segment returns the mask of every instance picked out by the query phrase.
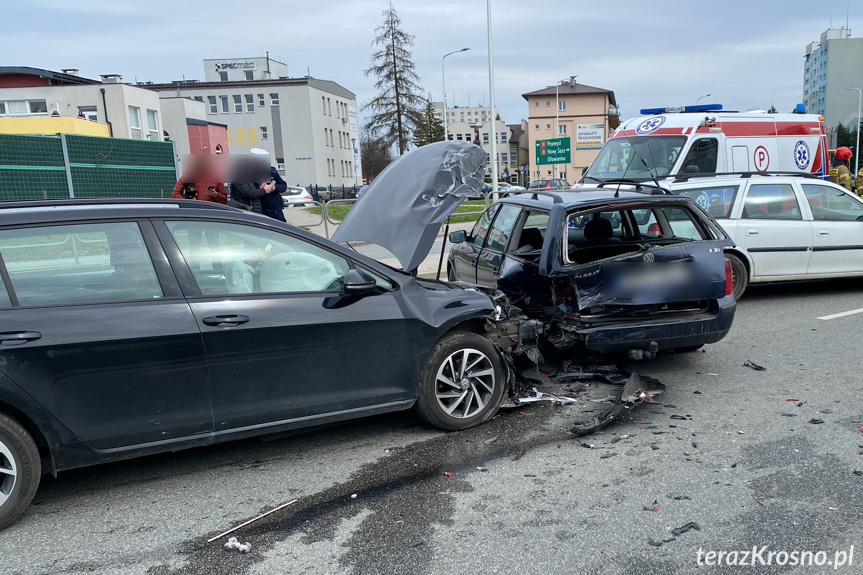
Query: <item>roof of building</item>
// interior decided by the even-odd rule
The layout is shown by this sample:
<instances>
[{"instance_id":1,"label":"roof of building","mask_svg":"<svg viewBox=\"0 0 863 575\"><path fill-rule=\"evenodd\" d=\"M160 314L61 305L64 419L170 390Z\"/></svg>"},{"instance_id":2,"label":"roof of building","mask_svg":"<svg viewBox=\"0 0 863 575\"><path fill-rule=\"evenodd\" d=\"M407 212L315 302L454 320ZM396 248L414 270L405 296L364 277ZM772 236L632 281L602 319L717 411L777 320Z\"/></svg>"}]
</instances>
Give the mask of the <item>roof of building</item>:
<instances>
[{"instance_id":1,"label":"roof of building","mask_svg":"<svg viewBox=\"0 0 863 575\"><path fill-rule=\"evenodd\" d=\"M48 79L48 80L55 81L59 84L84 85L102 84L99 80L95 80L70 74L43 69L25 66L0 66L0 75L10 75L14 74L35 76Z\"/></svg>"},{"instance_id":2,"label":"roof of building","mask_svg":"<svg viewBox=\"0 0 863 575\"><path fill-rule=\"evenodd\" d=\"M524 133L524 131L521 124L508 124L507 126L511 131L512 134L509 140L511 144L512 143L518 143L521 137Z\"/></svg>"},{"instance_id":3,"label":"roof of building","mask_svg":"<svg viewBox=\"0 0 863 575\"><path fill-rule=\"evenodd\" d=\"M181 89L208 89L230 87L243 87L286 86L290 85L297 86L306 85L348 99L355 99L356 95L335 82L328 80L323 80L311 77L289 78L254 80L230 81L224 82L220 81L210 82L193 80L177 81L166 83L139 82L136 86L156 91L163 91Z\"/></svg>"},{"instance_id":4,"label":"roof of building","mask_svg":"<svg viewBox=\"0 0 863 575\"><path fill-rule=\"evenodd\" d=\"M558 86L551 86L521 95L526 100L531 96L553 96L557 94L564 95L597 94L608 94L611 103L616 105L616 101L614 91L578 83L571 85L567 83L562 83Z\"/></svg>"}]
</instances>

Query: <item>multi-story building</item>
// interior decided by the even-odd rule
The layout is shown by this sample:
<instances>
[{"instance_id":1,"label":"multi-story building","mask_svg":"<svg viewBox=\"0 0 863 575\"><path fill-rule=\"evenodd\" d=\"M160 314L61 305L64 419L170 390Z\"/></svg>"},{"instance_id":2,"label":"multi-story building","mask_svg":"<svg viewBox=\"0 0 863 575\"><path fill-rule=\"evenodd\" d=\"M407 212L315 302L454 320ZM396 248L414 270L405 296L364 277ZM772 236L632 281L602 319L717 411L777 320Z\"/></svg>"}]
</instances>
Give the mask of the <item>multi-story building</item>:
<instances>
[{"instance_id":1,"label":"multi-story building","mask_svg":"<svg viewBox=\"0 0 863 575\"><path fill-rule=\"evenodd\" d=\"M572 181L580 177L582 169L590 165L609 135L619 124L619 113L613 91L577 83L572 80L521 95L528 103L529 150L531 171L531 180L553 178L563 178ZM555 138L568 138L571 152L569 164L536 165L536 142Z\"/></svg>"},{"instance_id":2,"label":"multi-story building","mask_svg":"<svg viewBox=\"0 0 863 575\"><path fill-rule=\"evenodd\" d=\"M863 58L863 38L851 38L851 30L846 28L829 29L822 33L819 42L811 42L806 46L805 53L803 87L803 101L807 112L823 115L828 130L835 129L840 123L846 126L853 126L858 117L859 95L858 89L863 89L863 68L859 65Z\"/></svg>"},{"instance_id":3,"label":"multi-story building","mask_svg":"<svg viewBox=\"0 0 863 575\"><path fill-rule=\"evenodd\" d=\"M23 134L42 134L69 133L155 141L169 140L174 142L177 154L202 153L213 153L226 144L226 127L207 119L204 103L188 100L161 100L158 94L142 87L123 83L122 75L114 74L101 75L101 81L78 76L78 70L68 69L58 72L28 67L0 67L0 131Z\"/></svg>"},{"instance_id":4,"label":"multi-story building","mask_svg":"<svg viewBox=\"0 0 863 575\"><path fill-rule=\"evenodd\" d=\"M146 84L147 88L156 92L163 98L190 98L205 104L207 121L222 123L227 126L227 141L232 153L247 153L253 148L263 148L270 153L271 160L289 184L348 186L356 185L361 179L361 166L356 95L334 82L310 77L289 78L287 65L266 57L204 60L205 72L204 81L176 81L164 84Z\"/></svg>"},{"instance_id":5,"label":"multi-story building","mask_svg":"<svg viewBox=\"0 0 863 575\"><path fill-rule=\"evenodd\" d=\"M471 126L475 126L483 124L489 120L489 106L484 106L466 107L450 106L446 110L447 126L455 122L464 122ZM433 102L433 104L437 118L444 122L444 102ZM495 107L495 117L499 116L498 109Z\"/></svg>"}]
</instances>

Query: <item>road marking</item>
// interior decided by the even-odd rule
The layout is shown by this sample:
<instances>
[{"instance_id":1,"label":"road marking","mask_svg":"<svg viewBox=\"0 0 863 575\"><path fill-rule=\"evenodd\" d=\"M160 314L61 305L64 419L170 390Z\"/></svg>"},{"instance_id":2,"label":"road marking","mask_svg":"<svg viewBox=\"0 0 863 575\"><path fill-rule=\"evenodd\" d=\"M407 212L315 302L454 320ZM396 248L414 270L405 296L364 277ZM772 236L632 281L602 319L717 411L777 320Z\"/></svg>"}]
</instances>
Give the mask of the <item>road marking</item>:
<instances>
[{"instance_id":1,"label":"road marking","mask_svg":"<svg viewBox=\"0 0 863 575\"><path fill-rule=\"evenodd\" d=\"M843 317L860 313L863 313L863 308L838 313L820 317L816 319L823 320L830 320Z\"/></svg>"}]
</instances>

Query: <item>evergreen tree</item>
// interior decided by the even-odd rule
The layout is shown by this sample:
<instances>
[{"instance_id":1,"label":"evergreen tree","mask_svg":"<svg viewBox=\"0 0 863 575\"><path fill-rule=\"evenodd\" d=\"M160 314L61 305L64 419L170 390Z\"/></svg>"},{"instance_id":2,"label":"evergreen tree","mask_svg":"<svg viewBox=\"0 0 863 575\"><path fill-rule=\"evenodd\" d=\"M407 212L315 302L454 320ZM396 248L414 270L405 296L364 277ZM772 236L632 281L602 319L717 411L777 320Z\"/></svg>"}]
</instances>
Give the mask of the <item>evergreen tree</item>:
<instances>
[{"instance_id":1,"label":"evergreen tree","mask_svg":"<svg viewBox=\"0 0 863 575\"><path fill-rule=\"evenodd\" d=\"M856 131L852 132L849 128L840 123L840 124L836 126L836 132L837 136L836 141L836 147L845 146L850 148L853 147L854 138L856 137Z\"/></svg>"},{"instance_id":2,"label":"evergreen tree","mask_svg":"<svg viewBox=\"0 0 863 575\"><path fill-rule=\"evenodd\" d=\"M443 123L438 117L430 95L426 100L426 105L420 120L414 132L414 143L418 148L427 144L444 140L445 132Z\"/></svg>"},{"instance_id":3,"label":"evergreen tree","mask_svg":"<svg viewBox=\"0 0 863 575\"><path fill-rule=\"evenodd\" d=\"M378 78L374 86L378 91L377 95L362 108L372 112L366 127L376 137L382 137L392 145L396 145L400 155L407 151L412 130L420 123L422 114L421 109L424 101L412 57L413 36L405 32L401 27L401 21L391 2L383 12L384 22L375 29L376 36L373 45L380 47L372 56L372 66L364 72L366 76L374 75Z\"/></svg>"}]
</instances>

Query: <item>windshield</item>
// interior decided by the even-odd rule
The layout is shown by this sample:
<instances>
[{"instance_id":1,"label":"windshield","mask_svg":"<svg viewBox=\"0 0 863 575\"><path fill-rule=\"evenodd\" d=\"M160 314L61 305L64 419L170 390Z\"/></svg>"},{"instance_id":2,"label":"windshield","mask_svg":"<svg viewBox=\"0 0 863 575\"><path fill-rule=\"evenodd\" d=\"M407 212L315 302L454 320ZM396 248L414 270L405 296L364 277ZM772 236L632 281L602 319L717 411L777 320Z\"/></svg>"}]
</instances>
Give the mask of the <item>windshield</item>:
<instances>
[{"instance_id":1,"label":"windshield","mask_svg":"<svg viewBox=\"0 0 863 575\"><path fill-rule=\"evenodd\" d=\"M584 176L595 180L626 179L644 181L668 176L677 160L686 141L685 136L635 136L631 137L620 137L609 139Z\"/></svg>"}]
</instances>

